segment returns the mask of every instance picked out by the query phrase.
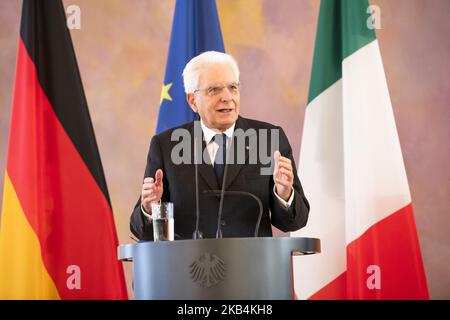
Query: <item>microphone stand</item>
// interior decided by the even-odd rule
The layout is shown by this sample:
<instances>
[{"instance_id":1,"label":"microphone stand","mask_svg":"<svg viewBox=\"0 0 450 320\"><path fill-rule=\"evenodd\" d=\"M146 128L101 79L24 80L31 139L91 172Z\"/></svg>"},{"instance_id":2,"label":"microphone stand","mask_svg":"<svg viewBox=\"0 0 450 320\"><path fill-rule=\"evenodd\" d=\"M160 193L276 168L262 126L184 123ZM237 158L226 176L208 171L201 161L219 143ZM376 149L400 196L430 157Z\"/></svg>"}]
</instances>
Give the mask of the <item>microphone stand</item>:
<instances>
[{"instance_id":1,"label":"microphone stand","mask_svg":"<svg viewBox=\"0 0 450 320\"><path fill-rule=\"evenodd\" d=\"M225 190L227 173L228 169L228 161L226 161L224 171L222 184L220 192L220 198L218 215L217 230L216 234L216 238L222 238L222 232L220 224L222 215L223 205L224 196ZM234 146L232 145L231 145L230 148Z\"/></svg>"},{"instance_id":2,"label":"microphone stand","mask_svg":"<svg viewBox=\"0 0 450 320\"><path fill-rule=\"evenodd\" d=\"M220 194L220 200L217 221L217 227L216 238L222 238L222 234L221 223L223 208L224 197L225 193L232 195L245 195L253 197L258 203L260 209L254 236L257 237L258 232L260 223L262 217L263 207L260 199L256 196L248 192L240 191L225 191L226 181L228 168L229 158L228 160L229 152L225 150L226 154L226 161L225 165L221 190L208 190L204 191L205 193ZM230 146L226 149L231 150L234 146L234 134L231 139Z\"/></svg>"},{"instance_id":3,"label":"microphone stand","mask_svg":"<svg viewBox=\"0 0 450 320\"><path fill-rule=\"evenodd\" d=\"M198 173L197 152L197 137L194 137L194 159L195 175L195 179L196 207L196 226L195 230L193 234L193 239L195 240L204 238L202 233L199 229L199 215L200 217L199 208L199 192L198 187L199 189L198 178Z\"/></svg>"},{"instance_id":4,"label":"microphone stand","mask_svg":"<svg viewBox=\"0 0 450 320\"><path fill-rule=\"evenodd\" d=\"M258 204L259 208L259 213L255 229L254 236L254 237L258 237L259 230L261 219L262 219L263 207L261 200L255 195L249 192L241 191L224 191L224 187L222 187L222 190L206 190L202 191L209 196L215 196L220 195L221 197L221 204L222 204L225 193L227 195L242 195L249 196L256 200ZM218 220L218 224L216 236L218 239L217 235L220 235L220 238L222 238L222 233L220 224L222 213L222 208L220 205L219 209ZM225 173L224 176L225 178Z\"/></svg>"}]
</instances>

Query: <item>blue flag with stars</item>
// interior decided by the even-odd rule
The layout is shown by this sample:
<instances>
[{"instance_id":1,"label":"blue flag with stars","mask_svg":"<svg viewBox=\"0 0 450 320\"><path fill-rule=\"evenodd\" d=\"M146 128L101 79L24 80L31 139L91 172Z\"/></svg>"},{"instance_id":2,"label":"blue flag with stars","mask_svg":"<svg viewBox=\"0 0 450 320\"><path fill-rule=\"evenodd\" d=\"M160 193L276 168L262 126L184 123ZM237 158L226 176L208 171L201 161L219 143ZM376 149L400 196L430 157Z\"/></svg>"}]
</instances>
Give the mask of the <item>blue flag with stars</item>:
<instances>
[{"instance_id":1,"label":"blue flag with stars","mask_svg":"<svg viewBox=\"0 0 450 320\"><path fill-rule=\"evenodd\" d=\"M187 103L183 85L182 72L187 62L192 58L203 52L212 50L224 52L224 48L220 25L215 0L176 0L168 57L164 81L161 92L160 105L157 128L158 133L190 121L194 120L196 116Z\"/></svg>"}]
</instances>

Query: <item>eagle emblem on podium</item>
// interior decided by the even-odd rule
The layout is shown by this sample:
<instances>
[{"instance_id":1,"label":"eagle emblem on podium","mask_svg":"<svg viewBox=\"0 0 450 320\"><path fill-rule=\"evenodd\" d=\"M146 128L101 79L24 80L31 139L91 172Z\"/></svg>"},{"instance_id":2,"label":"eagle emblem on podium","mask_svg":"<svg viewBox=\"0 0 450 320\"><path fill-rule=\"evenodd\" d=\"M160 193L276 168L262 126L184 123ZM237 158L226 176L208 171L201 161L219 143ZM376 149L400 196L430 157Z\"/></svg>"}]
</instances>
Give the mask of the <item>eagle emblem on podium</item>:
<instances>
[{"instance_id":1,"label":"eagle emblem on podium","mask_svg":"<svg viewBox=\"0 0 450 320\"><path fill-rule=\"evenodd\" d=\"M191 279L201 285L208 288L217 284L222 281L225 277L226 273L226 266L225 262L216 255L209 253L203 253L195 259L195 261L189 266Z\"/></svg>"}]
</instances>

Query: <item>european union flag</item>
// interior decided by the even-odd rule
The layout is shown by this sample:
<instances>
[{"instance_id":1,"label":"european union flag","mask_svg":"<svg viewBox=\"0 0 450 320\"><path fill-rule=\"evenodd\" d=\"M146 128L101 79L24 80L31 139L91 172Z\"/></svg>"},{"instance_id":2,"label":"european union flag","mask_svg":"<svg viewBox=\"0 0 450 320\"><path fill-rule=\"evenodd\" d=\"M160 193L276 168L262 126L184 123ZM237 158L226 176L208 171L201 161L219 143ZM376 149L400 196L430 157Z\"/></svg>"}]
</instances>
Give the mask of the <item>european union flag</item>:
<instances>
[{"instance_id":1,"label":"european union flag","mask_svg":"<svg viewBox=\"0 0 450 320\"><path fill-rule=\"evenodd\" d=\"M176 3L165 76L161 94L160 105L157 128L157 133L184 123L194 120L197 114L192 111L187 103L183 85L182 72L187 62L192 58L203 52L212 50L224 52L224 48L220 25L215 0L177 0Z\"/></svg>"}]
</instances>

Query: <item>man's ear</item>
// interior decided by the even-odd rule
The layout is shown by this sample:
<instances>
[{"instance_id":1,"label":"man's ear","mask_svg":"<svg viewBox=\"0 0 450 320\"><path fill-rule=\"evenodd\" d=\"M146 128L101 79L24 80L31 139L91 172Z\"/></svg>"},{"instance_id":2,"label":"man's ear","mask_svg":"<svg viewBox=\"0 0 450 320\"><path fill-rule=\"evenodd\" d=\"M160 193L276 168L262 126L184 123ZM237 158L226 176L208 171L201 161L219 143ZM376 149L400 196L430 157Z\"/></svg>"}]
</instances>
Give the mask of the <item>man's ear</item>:
<instances>
[{"instance_id":1,"label":"man's ear","mask_svg":"<svg viewBox=\"0 0 450 320\"><path fill-rule=\"evenodd\" d=\"M198 113L198 109L196 105L195 97L194 93L188 93L187 95L186 93L186 98L189 105L194 112Z\"/></svg>"}]
</instances>

